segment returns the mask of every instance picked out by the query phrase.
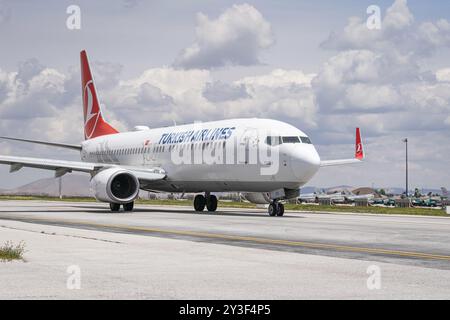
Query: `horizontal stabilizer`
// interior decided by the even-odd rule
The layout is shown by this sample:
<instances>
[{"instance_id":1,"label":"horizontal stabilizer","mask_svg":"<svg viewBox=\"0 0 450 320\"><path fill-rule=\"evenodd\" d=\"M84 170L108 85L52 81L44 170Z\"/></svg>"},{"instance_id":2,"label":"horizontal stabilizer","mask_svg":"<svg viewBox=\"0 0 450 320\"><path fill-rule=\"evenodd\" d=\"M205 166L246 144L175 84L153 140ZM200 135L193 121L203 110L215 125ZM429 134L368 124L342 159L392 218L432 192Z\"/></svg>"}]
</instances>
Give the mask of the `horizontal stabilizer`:
<instances>
[{"instance_id":1,"label":"horizontal stabilizer","mask_svg":"<svg viewBox=\"0 0 450 320\"><path fill-rule=\"evenodd\" d=\"M355 150L355 157L351 159L343 159L333 160L321 161L320 165L321 167L332 166L345 165L350 164L361 163L365 156L363 148L363 145L361 137L360 128L356 128Z\"/></svg>"}]
</instances>

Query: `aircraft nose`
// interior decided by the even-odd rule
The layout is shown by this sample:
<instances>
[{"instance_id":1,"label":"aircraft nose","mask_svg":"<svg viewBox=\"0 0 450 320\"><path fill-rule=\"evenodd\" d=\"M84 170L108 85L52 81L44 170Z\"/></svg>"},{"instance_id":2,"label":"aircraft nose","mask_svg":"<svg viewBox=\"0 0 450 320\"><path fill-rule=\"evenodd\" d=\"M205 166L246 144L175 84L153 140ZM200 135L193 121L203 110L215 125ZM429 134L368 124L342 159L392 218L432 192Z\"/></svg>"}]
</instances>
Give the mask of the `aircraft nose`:
<instances>
[{"instance_id":1,"label":"aircraft nose","mask_svg":"<svg viewBox=\"0 0 450 320\"><path fill-rule=\"evenodd\" d=\"M319 169L320 165L320 158L317 152L313 146L308 146L308 148L304 148L297 150L291 161L292 165L293 172L296 178L300 181L305 183L311 179L315 175Z\"/></svg>"}]
</instances>

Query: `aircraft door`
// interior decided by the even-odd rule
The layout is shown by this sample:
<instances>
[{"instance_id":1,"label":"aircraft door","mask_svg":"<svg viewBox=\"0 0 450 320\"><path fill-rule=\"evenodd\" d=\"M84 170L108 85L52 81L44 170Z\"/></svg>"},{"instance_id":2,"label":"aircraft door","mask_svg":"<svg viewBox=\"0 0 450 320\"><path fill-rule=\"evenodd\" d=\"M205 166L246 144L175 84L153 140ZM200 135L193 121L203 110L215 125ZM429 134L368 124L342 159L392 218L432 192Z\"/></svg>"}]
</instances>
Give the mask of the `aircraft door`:
<instances>
[{"instance_id":1,"label":"aircraft door","mask_svg":"<svg viewBox=\"0 0 450 320\"><path fill-rule=\"evenodd\" d=\"M258 151L257 147L259 142L258 136L258 132L256 128L247 128L242 135L239 143L238 158L238 164L257 164Z\"/></svg>"},{"instance_id":2,"label":"aircraft door","mask_svg":"<svg viewBox=\"0 0 450 320\"><path fill-rule=\"evenodd\" d=\"M154 156L154 147L150 140L145 140L143 143L143 154L142 152L143 160L143 165L146 166L153 165L155 161Z\"/></svg>"}]
</instances>

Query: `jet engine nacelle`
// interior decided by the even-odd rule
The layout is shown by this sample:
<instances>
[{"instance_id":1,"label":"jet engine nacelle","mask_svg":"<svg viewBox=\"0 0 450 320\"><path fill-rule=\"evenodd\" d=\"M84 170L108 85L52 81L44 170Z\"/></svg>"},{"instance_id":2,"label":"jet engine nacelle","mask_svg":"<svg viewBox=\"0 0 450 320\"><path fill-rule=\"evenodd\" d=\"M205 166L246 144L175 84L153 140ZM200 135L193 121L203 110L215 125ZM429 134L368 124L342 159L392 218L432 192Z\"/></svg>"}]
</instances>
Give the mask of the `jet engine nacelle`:
<instances>
[{"instance_id":1,"label":"jet engine nacelle","mask_svg":"<svg viewBox=\"0 0 450 320\"><path fill-rule=\"evenodd\" d=\"M120 204L132 202L138 197L140 184L137 178L129 171L119 168L111 168L100 171L91 180L91 188L94 193L96 199L100 201L112 203L118 203Z\"/></svg>"}]
</instances>

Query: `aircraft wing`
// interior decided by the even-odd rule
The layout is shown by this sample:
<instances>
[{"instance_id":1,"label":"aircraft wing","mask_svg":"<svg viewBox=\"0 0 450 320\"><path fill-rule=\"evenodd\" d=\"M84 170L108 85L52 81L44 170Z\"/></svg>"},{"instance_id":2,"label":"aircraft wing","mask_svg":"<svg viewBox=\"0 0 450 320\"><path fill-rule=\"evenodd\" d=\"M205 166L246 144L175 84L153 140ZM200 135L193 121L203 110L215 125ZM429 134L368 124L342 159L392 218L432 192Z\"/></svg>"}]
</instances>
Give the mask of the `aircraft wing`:
<instances>
[{"instance_id":1,"label":"aircraft wing","mask_svg":"<svg viewBox=\"0 0 450 320\"><path fill-rule=\"evenodd\" d=\"M70 144L58 143L51 142L39 140L25 139L12 137L0 136L0 139L2 139L14 141L25 142L39 144L56 147L59 147L71 149L81 151L82 148L81 145Z\"/></svg>"},{"instance_id":2,"label":"aircraft wing","mask_svg":"<svg viewBox=\"0 0 450 320\"><path fill-rule=\"evenodd\" d=\"M351 164L361 163L365 156L364 154L362 141L361 137L360 130L359 128L356 128L356 132L355 151L355 157L351 159L345 159L331 160L321 161L320 165L321 167L334 166L344 165Z\"/></svg>"},{"instance_id":3,"label":"aircraft wing","mask_svg":"<svg viewBox=\"0 0 450 320\"><path fill-rule=\"evenodd\" d=\"M75 171L89 173L94 173L104 168L119 167L128 170L134 174L139 180L148 181L162 180L167 176L163 169L159 168L153 168L145 169L141 167L127 166L122 166L111 164L99 163L83 162L59 160L51 159L37 158L6 156L0 156L0 164L5 164L10 165L10 172L14 172L19 170L24 167L28 167L51 170L55 170L55 177L59 177L67 173Z\"/></svg>"}]
</instances>

